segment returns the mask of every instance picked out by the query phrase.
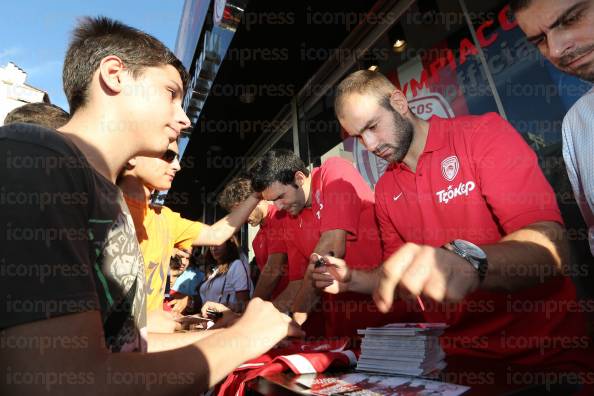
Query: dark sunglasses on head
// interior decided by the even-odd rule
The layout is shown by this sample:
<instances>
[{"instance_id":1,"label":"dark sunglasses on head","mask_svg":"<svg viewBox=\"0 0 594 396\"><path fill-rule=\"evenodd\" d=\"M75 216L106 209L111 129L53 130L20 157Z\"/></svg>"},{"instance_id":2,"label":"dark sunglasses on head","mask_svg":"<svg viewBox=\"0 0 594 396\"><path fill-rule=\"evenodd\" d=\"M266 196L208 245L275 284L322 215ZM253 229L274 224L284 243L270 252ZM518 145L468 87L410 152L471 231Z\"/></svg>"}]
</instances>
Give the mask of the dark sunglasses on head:
<instances>
[{"instance_id":1,"label":"dark sunglasses on head","mask_svg":"<svg viewBox=\"0 0 594 396\"><path fill-rule=\"evenodd\" d=\"M163 155L161 158L165 161L168 162L172 162L177 158L179 158L177 153L175 151L168 149Z\"/></svg>"}]
</instances>

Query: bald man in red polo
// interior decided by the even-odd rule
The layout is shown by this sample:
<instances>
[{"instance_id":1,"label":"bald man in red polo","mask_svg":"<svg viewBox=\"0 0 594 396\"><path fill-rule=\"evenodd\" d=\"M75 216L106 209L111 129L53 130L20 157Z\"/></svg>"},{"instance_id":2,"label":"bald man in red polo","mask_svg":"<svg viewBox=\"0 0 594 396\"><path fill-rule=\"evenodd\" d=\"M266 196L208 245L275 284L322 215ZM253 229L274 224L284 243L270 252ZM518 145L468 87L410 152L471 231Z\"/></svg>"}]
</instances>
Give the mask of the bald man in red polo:
<instances>
[{"instance_id":1,"label":"bald man in red polo","mask_svg":"<svg viewBox=\"0 0 594 396\"><path fill-rule=\"evenodd\" d=\"M386 260L380 270L369 272L350 269L343 261L326 257L327 265L313 272L316 286L330 292L353 290L373 294L380 311L389 309L396 294L405 298L421 298L425 306L425 320L432 322L444 322L450 325L442 342L447 354L498 359L525 365L557 364L559 368L583 360L589 342L568 344L559 341L586 339L584 321L572 282L563 273L569 259L563 224L554 193L539 168L536 156L513 127L496 114L461 117L447 120L434 117L425 122L411 113L405 95L380 73L358 70L338 85L335 110L340 123L349 135L356 137L371 151L391 164L376 186L376 208Z\"/></svg>"}]
</instances>

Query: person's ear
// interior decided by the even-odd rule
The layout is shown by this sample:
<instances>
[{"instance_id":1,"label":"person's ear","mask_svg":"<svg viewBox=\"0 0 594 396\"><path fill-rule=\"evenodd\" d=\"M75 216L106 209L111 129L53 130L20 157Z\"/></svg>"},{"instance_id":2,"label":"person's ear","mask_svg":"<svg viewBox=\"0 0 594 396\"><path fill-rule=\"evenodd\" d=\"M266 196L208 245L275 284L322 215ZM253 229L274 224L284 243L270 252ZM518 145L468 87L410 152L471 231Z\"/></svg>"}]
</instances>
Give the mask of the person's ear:
<instances>
[{"instance_id":1,"label":"person's ear","mask_svg":"<svg viewBox=\"0 0 594 396\"><path fill-rule=\"evenodd\" d=\"M127 71L123 62L120 58L114 55L109 55L102 59L99 66L99 81L101 86L113 93L119 93L123 91L122 77Z\"/></svg>"},{"instance_id":2,"label":"person's ear","mask_svg":"<svg viewBox=\"0 0 594 396\"><path fill-rule=\"evenodd\" d=\"M304 173L300 171L296 171L298 172L295 172L294 181L297 186L302 187L306 179L306 177Z\"/></svg>"},{"instance_id":3,"label":"person's ear","mask_svg":"<svg viewBox=\"0 0 594 396\"><path fill-rule=\"evenodd\" d=\"M409 107L407 98L401 90L395 89L390 96L390 104L392 108L396 111L402 116L406 115L409 111Z\"/></svg>"},{"instance_id":4,"label":"person's ear","mask_svg":"<svg viewBox=\"0 0 594 396\"><path fill-rule=\"evenodd\" d=\"M269 201L262 200L258 203L257 208L258 206L264 215L265 217L268 212Z\"/></svg>"},{"instance_id":5,"label":"person's ear","mask_svg":"<svg viewBox=\"0 0 594 396\"><path fill-rule=\"evenodd\" d=\"M134 157L130 159L126 162L125 169L128 171L133 171L137 163L137 159L138 158Z\"/></svg>"}]
</instances>

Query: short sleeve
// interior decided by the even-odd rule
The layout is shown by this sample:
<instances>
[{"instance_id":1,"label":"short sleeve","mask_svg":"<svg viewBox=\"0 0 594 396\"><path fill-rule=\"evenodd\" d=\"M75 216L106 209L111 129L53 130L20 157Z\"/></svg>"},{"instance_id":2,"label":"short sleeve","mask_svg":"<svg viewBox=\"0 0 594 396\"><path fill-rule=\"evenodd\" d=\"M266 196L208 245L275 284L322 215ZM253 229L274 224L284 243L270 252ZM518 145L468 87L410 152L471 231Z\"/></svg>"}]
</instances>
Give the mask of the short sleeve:
<instances>
[{"instance_id":1,"label":"short sleeve","mask_svg":"<svg viewBox=\"0 0 594 396\"><path fill-rule=\"evenodd\" d=\"M516 130L506 121L497 114L491 113L483 117L471 135L472 143L472 157L481 190L487 202L504 230L508 234L536 222L551 221L563 224L554 192L539 166L536 155Z\"/></svg>"},{"instance_id":2,"label":"short sleeve","mask_svg":"<svg viewBox=\"0 0 594 396\"><path fill-rule=\"evenodd\" d=\"M332 158L327 160L320 169L321 184L323 199L323 204L320 228L320 233L330 230L340 229L346 231L350 234L356 236L358 228L362 203L355 187L358 183L360 175L353 165L339 158Z\"/></svg>"},{"instance_id":3,"label":"short sleeve","mask_svg":"<svg viewBox=\"0 0 594 396\"><path fill-rule=\"evenodd\" d=\"M393 224L391 220L385 204L385 188L381 178L376 187L375 194L376 216L379 226L382 245L382 255L384 261L400 248L405 243L402 239Z\"/></svg>"},{"instance_id":4,"label":"short sleeve","mask_svg":"<svg viewBox=\"0 0 594 396\"><path fill-rule=\"evenodd\" d=\"M191 248L194 241L199 235L203 227L202 223L182 218L179 213L171 211L168 207L164 207L163 210L167 217L172 231L173 242L175 247L188 250Z\"/></svg>"},{"instance_id":5,"label":"short sleeve","mask_svg":"<svg viewBox=\"0 0 594 396\"><path fill-rule=\"evenodd\" d=\"M235 260L231 265L228 272L227 277L227 283L225 287L225 292L233 292L252 291L251 284L250 286L251 281L249 273L249 269L239 260Z\"/></svg>"},{"instance_id":6,"label":"short sleeve","mask_svg":"<svg viewBox=\"0 0 594 396\"><path fill-rule=\"evenodd\" d=\"M22 124L15 126L0 128L0 177L2 187L0 194L0 244L2 248L0 254L0 294L3 302L0 306L0 329L39 320L70 314L99 309L98 296L95 288L88 230L90 222L88 204L91 195L88 170L64 142L59 151L40 144L24 141L18 137L11 138L11 134L27 133ZM43 141L44 137L49 140L56 139L48 133L36 140Z\"/></svg>"}]
</instances>

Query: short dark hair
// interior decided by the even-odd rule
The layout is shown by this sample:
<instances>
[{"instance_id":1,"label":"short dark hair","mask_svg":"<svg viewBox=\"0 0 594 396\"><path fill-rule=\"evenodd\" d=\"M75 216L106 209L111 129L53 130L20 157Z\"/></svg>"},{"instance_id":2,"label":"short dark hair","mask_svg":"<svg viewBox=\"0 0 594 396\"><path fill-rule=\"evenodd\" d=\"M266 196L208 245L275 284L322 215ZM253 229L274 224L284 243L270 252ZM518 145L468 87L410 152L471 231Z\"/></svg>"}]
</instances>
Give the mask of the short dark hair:
<instances>
[{"instance_id":1,"label":"short dark hair","mask_svg":"<svg viewBox=\"0 0 594 396\"><path fill-rule=\"evenodd\" d=\"M285 185L290 185L297 187L294 181L295 173L300 171L309 177L309 171L303 161L291 151L285 150L271 150L262 157L257 162L250 170L249 175L252 187L257 192L261 192L267 188L275 182L278 182Z\"/></svg>"},{"instance_id":2,"label":"short dark hair","mask_svg":"<svg viewBox=\"0 0 594 396\"><path fill-rule=\"evenodd\" d=\"M73 32L72 39L66 54L63 70L63 80L64 90L70 106L70 111L73 115L79 108L85 105L88 98L88 92L93 75L98 68L102 59L112 54L119 57L135 78L139 77L145 68L171 65L178 71L185 90L189 78L188 74L181 62L161 41L146 33L106 17L101 16L96 18L88 17L82 18Z\"/></svg>"},{"instance_id":3,"label":"short dark hair","mask_svg":"<svg viewBox=\"0 0 594 396\"><path fill-rule=\"evenodd\" d=\"M532 2L532 0L511 0L509 3L511 13L514 14L519 11L529 6Z\"/></svg>"},{"instance_id":4,"label":"short dark hair","mask_svg":"<svg viewBox=\"0 0 594 396\"><path fill-rule=\"evenodd\" d=\"M14 109L7 114L4 120L4 124L21 123L28 123L37 124L52 129L56 129L66 124L69 120L69 114L58 106L48 103L41 102L37 103L29 103Z\"/></svg>"},{"instance_id":5,"label":"short dark hair","mask_svg":"<svg viewBox=\"0 0 594 396\"><path fill-rule=\"evenodd\" d=\"M217 201L220 206L229 212L233 209L234 206L246 200L253 192L249 178L241 177L237 177L227 184L218 197Z\"/></svg>"}]
</instances>

